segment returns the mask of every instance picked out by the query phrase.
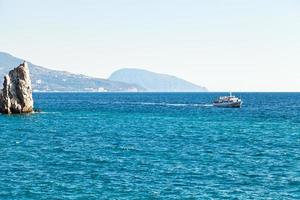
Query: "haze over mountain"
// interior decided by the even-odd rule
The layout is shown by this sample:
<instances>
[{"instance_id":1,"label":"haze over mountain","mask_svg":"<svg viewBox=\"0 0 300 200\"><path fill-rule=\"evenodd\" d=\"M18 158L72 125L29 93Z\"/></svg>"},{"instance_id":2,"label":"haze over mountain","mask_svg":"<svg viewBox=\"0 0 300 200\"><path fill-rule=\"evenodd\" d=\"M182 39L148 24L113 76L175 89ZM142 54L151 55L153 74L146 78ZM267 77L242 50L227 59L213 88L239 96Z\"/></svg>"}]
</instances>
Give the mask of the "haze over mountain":
<instances>
[{"instance_id":1,"label":"haze over mountain","mask_svg":"<svg viewBox=\"0 0 300 200\"><path fill-rule=\"evenodd\" d=\"M51 70L44 67L38 66L33 64L29 62L29 66L31 77L33 90L37 92L38 91L45 91L54 92L56 91L61 92L65 91L74 92L88 92L107 91L111 91L115 92L120 91L120 92L129 91L145 91L142 87L132 84L122 83L98 78L94 78L83 75L78 75L63 71ZM16 67L23 62L23 59L17 58L7 53L0 52L0 84L4 83L3 82L3 77L12 69Z\"/></svg>"},{"instance_id":2,"label":"haze over mountain","mask_svg":"<svg viewBox=\"0 0 300 200\"><path fill-rule=\"evenodd\" d=\"M207 91L206 87L199 86L179 78L173 76L151 72L146 70L131 68L126 68L117 71L113 73L109 78L109 80L114 81L124 82L130 84L135 84L140 86L146 89L146 91L153 92L200 92Z\"/></svg>"}]
</instances>

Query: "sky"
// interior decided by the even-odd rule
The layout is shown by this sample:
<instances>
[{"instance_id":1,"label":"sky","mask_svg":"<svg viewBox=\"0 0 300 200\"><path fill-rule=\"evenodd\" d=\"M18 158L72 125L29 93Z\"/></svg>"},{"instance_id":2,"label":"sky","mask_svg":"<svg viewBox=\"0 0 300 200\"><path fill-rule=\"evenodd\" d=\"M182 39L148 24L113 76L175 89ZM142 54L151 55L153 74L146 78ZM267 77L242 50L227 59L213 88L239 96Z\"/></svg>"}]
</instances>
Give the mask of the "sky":
<instances>
[{"instance_id":1,"label":"sky","mask_svg":"<svg viewBox=\"0 0 300 200\"><path fill-rule=\"evenodd\" d=\"M125 67L141 68L156 72L174 75L200 85L205 86L211 91L295 91L300 92L300 0L144 0L9 0L0 0L0 51L25 59L35 64L54 69L83 74L95 77L106 78L115 70Z\"/></svg>"}]
</instances>

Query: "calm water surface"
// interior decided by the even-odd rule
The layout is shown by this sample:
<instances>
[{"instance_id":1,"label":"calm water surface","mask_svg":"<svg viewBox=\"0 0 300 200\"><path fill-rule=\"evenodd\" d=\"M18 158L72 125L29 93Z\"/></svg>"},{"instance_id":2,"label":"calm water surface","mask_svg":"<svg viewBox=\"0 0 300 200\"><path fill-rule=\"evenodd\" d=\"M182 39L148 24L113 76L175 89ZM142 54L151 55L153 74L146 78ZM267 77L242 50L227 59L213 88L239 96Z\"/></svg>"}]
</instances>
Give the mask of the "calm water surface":
<instances>
[{"instance_id":1,"label":"calm water surface","mask_svg":"<svg viewBox=\"0 0 300 200\"><path fill-rule=\"evenodd\" d=\"M43 109L41 114L0 116L0 199L204 199L300 199L300 93L241 93L236 95L242 97L245 103L242 109L213 108L210 103L217 97L225 94L215 93L189 93L127 94L109 93L105 94L89 93L39 93L34 95L36 107Z\"/></svg>"}]
</instances>

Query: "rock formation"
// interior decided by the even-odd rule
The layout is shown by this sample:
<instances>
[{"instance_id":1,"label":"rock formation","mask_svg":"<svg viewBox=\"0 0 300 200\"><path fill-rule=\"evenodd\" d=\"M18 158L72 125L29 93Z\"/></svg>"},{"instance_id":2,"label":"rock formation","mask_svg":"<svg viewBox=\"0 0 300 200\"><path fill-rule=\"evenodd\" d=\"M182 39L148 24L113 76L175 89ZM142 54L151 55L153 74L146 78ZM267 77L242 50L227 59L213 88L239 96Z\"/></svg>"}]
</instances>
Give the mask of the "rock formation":
<instances>
[{"instance_id":1,"label":"rock formation","mask_svg":"<svg viewBox=\"0 0 300 200\"><path fill-rule=\"evenodd\" d=\"M0 112L6 114L24 113L28 113L33 112L33 103L32 92L31 81L27 62L23 61L25 62L16 68L10 71L9 74L4 77L3 89L0 92Z\"/></svg>"}]
</instances>

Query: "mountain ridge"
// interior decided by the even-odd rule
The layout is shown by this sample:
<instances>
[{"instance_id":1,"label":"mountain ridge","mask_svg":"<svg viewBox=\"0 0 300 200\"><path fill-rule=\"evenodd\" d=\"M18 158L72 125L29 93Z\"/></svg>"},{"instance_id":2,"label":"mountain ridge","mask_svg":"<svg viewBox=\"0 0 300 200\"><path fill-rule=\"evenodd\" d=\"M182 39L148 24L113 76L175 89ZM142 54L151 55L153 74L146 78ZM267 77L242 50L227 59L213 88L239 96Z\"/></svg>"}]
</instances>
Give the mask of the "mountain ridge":
<instances>
[{"instance_id":1,"label":"mountain ridge","mask_svg":"<svg viewBox=\"0 0 300 200\"><path fill-rule=\"evenodd\" d=\"M145 90L141 87L134 84L130 84L107 80L108 79L95 78L80 74L75 74L65 71L61 71L49 69L32 63L28 61L32 81L32 85L34 92L107 92L140 92ZM18 58L8 53L4 52L0 52L0 80L2 84L3 78L8 71L14 68L24 61L24 59Z\"/></svg>"},{"instance_id":2,"label":"mountain ridge","mask_svg":"<svg viewBox=\"0 0 300 200\"><path fill-rule=\"evenodd\" d=\"M114 81L118 81L132 84L136 84L146 89L146 91L153 92L166 92L164 91L173 92L204 92L208 90L204 87L195 84L178 77L171 75L153 72L148 70L136 68L130 68L126 67L118 70L112 73L108 79Z\"/></svg>"},{"instance_id":3,"label":"mountain ridge","mask_svg":"<svg viewBox=\"0 0 300 200\"><path fill-rule=\"evenodd\" d=\"M81 74L76 74L65 71L54 70L38 65L36 65L28 61L32 83L33 92L203 92L208 90L205 87L199 86L185 80L172 75L158 73L143 69L135 68L123 68L112 73L108 79L98 78L88 76ZM3 78L9 71L17 66L25 60L4 52L0 52L0 85L3 81ZM122 76L118 77L115 75L125 71L130 72L127 77Z\"/></svg>"}]
</instances>

